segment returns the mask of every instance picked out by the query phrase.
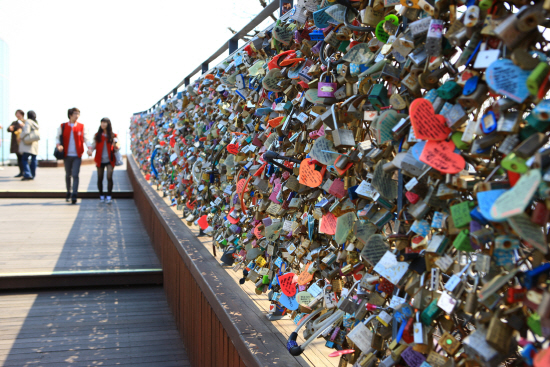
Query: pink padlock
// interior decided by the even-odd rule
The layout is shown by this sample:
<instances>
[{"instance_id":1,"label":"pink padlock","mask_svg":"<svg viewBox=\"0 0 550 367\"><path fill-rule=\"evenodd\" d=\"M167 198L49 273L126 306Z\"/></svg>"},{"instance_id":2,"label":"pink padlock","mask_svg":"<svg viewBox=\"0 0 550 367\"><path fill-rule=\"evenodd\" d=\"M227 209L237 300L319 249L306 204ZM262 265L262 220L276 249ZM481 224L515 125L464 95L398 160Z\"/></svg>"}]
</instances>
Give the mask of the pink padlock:
<instances>
[{"instance_id":1,"label":"pink padlock","mask_svg":"<svg viewBox=\"0 0 550 367\"><path fill-rule=\"evenodd\" d=\"M318 84L318 97L329 98L334 98L338 85L334 80L333 76L325 77L326 72L325 72L320 76ZM325 80L330 79L329 83Z\"/></svg>"}]
</instances>

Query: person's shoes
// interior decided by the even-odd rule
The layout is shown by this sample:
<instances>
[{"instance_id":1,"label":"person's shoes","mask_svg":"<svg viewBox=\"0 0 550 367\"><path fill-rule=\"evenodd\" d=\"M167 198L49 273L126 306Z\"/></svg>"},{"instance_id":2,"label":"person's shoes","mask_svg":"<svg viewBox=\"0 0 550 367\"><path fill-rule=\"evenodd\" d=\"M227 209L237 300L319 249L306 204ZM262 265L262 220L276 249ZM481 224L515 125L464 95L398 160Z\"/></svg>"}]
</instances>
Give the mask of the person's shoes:
<instances>
[{"instance_id":1,"label":"person's shoes","mask_svg":"<svg viewBox=\"0 0 550 367\"><path fill-rule=\"evenodd\" d=\"M104 196L100 196L100 203L104 203L105 201L105 197Z\"/></svg>"},{"instance_id":2,"label":"person's shoes","mask_svg":"<svg viewBox=\"0 0 550 367\"><path fill-rule=\"evenodd\" d=\"M77 203L77 199L75 198L74 197L71 201L72 204L76 204Z\"/></svg>"},{"instance_id":3,"label":"person's shoes","mask_svg":"<svg viewBox=\"0 0 550 367\"><path fill-rule=\"evenodd\" d=\"M23 177L21 181L26 181L33 180L33 178L31 177Z\"/></svg>"},{"instance_id":4,"label":"person's shoes","mask_svg":"<svg viewBox=\"0 0 550 367\"><path fill-rule=\"evenodd\" d=\"M23 177L23 174L21 173L15 176L13 177L18 178Z\"/></svg>"},{"instance_id":5,"label":"person's shoes","mask_svg":"<svg viewBox=\"0 0 550 367\"><path fill-rule=\"evenodd\" d=\"M107 204L112 204L112 200L111 196L107 196L106 201Z\"/></svg>"},{"instance_id":6,"label":"person's shoes","mask_svg":"<svg viewBox=\"0 0 550 367\"><path fill-rule=\"evenodd\" d=\"M69 193L67 193L66 198L66 202L69 202L71 198L71 194Z\"/></svg>"}]
</instances>

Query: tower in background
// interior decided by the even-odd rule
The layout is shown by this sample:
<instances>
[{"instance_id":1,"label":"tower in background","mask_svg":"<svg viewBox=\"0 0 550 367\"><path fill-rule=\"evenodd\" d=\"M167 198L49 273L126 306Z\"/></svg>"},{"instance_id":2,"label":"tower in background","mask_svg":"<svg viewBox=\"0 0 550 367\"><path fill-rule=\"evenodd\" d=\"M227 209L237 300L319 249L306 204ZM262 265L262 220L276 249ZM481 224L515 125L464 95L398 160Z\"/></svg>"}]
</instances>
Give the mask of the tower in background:
<instances>
[{"instance_id":1,"label":"tower in background","mask_svg":"<svg viewBox=\"0 0 550 367\"><path fill-rule=\"evenodd\" d=\"M0 133L0 137L2 137L2 144L0 148L0 158L2 166L8 158L9 154L9 145L5 136L5 130L9 124L9 113L8 109L9 99L9 52L7 43L4 40L0 39L0 126L2 126L2 132Z\"/></svg>"}]
</instances>

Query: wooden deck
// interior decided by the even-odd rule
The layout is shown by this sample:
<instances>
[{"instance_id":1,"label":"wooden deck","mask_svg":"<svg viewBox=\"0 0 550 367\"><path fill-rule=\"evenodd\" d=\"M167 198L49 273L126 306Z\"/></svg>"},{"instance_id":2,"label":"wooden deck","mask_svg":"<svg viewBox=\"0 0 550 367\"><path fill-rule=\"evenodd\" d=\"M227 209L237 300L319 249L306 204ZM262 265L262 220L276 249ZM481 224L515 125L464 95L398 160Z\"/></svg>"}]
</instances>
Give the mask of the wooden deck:
<instances>
[{"instance_id":1,"label":"wooden deck","mask_svg":"<svg viewBox=\"0 0 550 367\"><path fill-rule=\"evenodd\" d=\"M38 366L106 366L161 367L190 366L186 353L166 301L162 287L147 287L143 288L57 291L46 291L35 293L14 293L0 295L0 366L11 367Z\"/></svg>"},{"instance_id":2,"label":"wooden deck","mask_svg":"<svg viewBox=\"0 0 550 367\"><path fill-rule=\"evenodd\" d=\"M149 238L143 227L133 199L116 199L109 205L100 203L98 199L83 199L76 205L72 205L63 199L0 199L0 228L1 233L0 258L0 276L12 273L25 273L128 269L160 269L160 264L150 244Z\"/></svg>"},{"instance_id":3,"label":"wooden deck","mask_svg":"<svg viewBox=\"0 0 550 367\"><path fill-rule=\"evenodd\" d=\"M162 284L162 269L132 199L115 199L111 205L101 203L96 199L82 199L75 206L62 199L4 198L0 202L0 366L146 366L155 367L190 366L186 352L169 308L162 286L153 284ZM29 197L64 191L64 168L40 168L35 181L24 182L12 177L17 173L15 167L5 167L0 173L0 192L26 192ZM80 190L96 190L96 174L94 166L82 166ZM133 193L124 165L115 170L115 189Z\"/></svg>"}]
</instances>

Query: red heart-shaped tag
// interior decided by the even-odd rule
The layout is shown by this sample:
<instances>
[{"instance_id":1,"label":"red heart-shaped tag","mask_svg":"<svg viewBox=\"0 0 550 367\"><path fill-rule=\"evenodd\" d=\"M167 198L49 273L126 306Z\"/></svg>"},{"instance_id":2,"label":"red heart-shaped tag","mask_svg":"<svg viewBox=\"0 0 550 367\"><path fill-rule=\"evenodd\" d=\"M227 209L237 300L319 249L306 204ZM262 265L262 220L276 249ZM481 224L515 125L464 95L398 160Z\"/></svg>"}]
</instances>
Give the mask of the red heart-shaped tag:
<instances>
[{"instance_id":1,"label":"red heart-shaped tag","mask_svg":"<svg viewBox=\"0 0 550 367\"><path fill-rule=\"evenodd\" d=\"M309 187L315 188L321 185L323 178L322 174L318 171L315 170L315 164L310 164L311 158L306 158L300 163L299 172L299 182Z\"/></svg>"},{"instance_id":2,"label":"red heart-shaped tag","mask_svg":"<svg viewBox=\"0 0 550 367\"><path fill-rule=\"evenodd\" d=\"M200 218L199 219L197 222L201 229L204 230L209 226L207 219L207 215L205 215Z\"/></svg>"},{"instance_id":3,"label":"red heart-shaped tag","mask_svg":"<svg viewBox=\"0 0 550 367\"><path fill-rule=\"evenodd\" d=\"M227 147L227 151L232 154L234 155L238 154L239 150L239 145L237 144L228 144Z\"/></svg>"},{"instance_id":4,"label":"red heart-shaped tag","mask_svg":"<svg viewBox=\"0 0 550 367\"><path fill-rule=\"evenodd\" d=\"M296 293L296 288L297 276L295 273L289 272L278 277L279 283L282 291L285 295L289 297L293 297Z\"/></svg>"},{"instance_id":5,"label":"red heart-shaped tag","mask_svg":"<svg viewBox=\"0 0 550 367\"><path fill-rule=\"evenodd\" d=\"M411 122L416 138L422 140L433 140L438 141L445 140L451 131L446 124L444 116L435 113L432 104L429 100L421 98L416 98L411 104L409 109Z\"/></svg>"},{"instance_id":6,"label":"red heart-shaped tag","mask_svg":"<svg viewBox=\"0 0 550 367\"><path fill-rule=\"evenodd\" d=\"M452 141L427 141L420 157L420 161L425 163L443 173L455 174L463 170L465 166L465 160L461 155L454 153L455 146Z\"/></svg>"}]
</instances>

